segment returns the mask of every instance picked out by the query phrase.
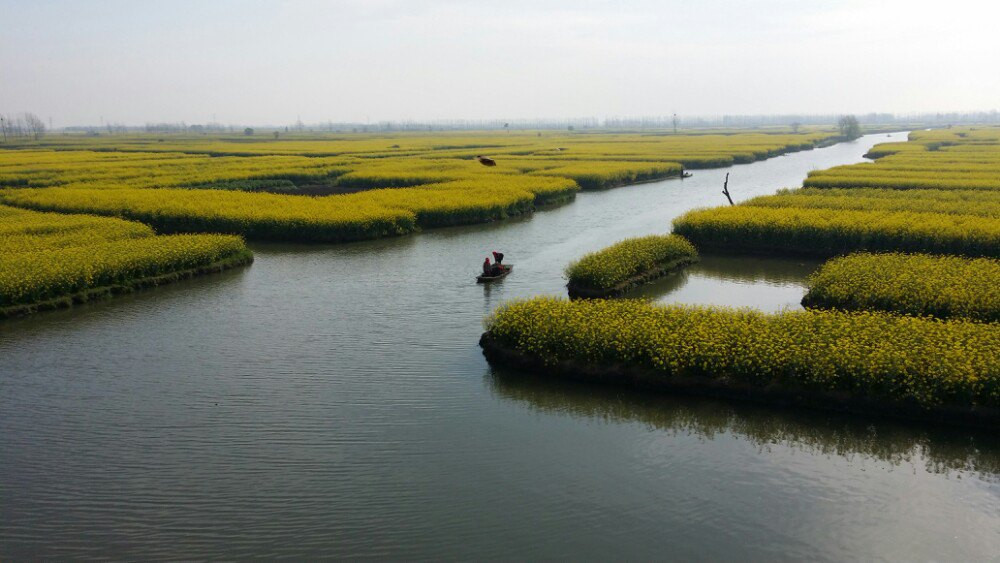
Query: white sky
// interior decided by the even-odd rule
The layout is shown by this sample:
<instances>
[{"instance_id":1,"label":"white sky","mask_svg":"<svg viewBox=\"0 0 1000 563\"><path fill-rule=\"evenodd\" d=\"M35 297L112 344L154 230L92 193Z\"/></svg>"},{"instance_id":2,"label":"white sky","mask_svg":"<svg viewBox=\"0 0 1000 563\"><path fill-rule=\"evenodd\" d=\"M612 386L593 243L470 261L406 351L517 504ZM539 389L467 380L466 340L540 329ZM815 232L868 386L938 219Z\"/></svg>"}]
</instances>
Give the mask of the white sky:
<instances>
[{"instance_id":1,"label":"white sky","mask_svg":"<svg viewBox=\"0 0 1000 563\"><path fill-rule=\"evenodd\" d=\"M681 114L688 115L993 110L1000 105L1000 1L838 0L531 1L273 0L64 1L0 0L0 112L32 111L57 125L166 121L288 124L300 116L304 122L466 118L596 117Z\"/></svg>"}]
</instances>

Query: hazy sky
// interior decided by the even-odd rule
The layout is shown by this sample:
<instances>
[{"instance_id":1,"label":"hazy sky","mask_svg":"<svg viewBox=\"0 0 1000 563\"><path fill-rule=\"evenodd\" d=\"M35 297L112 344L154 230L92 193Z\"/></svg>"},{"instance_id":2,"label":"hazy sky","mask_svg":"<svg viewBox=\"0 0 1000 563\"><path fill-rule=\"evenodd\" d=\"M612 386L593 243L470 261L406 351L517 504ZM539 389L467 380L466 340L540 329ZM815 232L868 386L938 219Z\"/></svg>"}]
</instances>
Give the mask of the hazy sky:
<instances>
[{"instance_id":1,"label":"hazy sky","mask_svg":"<svg viewBox=\"0 0 1000 563\"><path fill-rule=\"evenodd\" d=\"M305 122L458 118L593 117L681 114L688 115L988 110L1000 108L1000 3L993 1L813 0L557 1L239 1L235 0L93 1L0 0L0 112L33 111L56 125L164 121L287 124L299 117Z\"/></svg>"}]
</instances>

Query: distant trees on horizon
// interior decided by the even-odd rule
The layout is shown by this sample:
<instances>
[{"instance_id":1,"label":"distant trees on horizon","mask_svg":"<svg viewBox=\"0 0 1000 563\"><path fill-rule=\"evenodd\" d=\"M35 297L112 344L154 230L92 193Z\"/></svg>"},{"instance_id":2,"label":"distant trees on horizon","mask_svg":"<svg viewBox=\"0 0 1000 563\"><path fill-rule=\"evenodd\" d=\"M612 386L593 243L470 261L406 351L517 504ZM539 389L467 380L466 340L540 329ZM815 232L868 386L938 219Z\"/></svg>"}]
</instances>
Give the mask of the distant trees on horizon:
<instances>
[{"instance_id":1,"label":"distant trees on horizon","mask_svg":"<svg viewBox=\"0 0 1000 563\"><path fill-rule=\"evenodd\" d=\"M40 140L45 134L47 129L43 121L35 113L25 112L18 114L0 114L0 141L5 143L11 141L29 139Z\"/></svg>"}]
</instances>

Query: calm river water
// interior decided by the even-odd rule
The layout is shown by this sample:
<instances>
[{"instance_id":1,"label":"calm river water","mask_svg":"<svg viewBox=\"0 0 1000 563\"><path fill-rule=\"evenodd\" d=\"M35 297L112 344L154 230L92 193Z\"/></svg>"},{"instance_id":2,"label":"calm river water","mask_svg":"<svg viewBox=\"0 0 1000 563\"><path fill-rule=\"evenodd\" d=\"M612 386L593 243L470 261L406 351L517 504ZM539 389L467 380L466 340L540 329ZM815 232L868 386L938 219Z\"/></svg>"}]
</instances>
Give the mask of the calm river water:
<instances>
[{"instance_id":1,"label":"calm river water","mask_svg":"<svg viewBox=\"0 0 1000 563\"><path fill-rule=\"evenodd\" d=\"M489 368L477 345L483 317L507 299L565 292L562 270L569 261L625 237L670 230L670 220L687 209L725 203L719 189L726 171L738 200L799 184L808 170L857 161L882 135L724 170L696 170L694 177L581 194L574 203L494 225L446 229L398 239L337 246L255 246L257 261L248 268L100 303L0 324L0 559L113 557L134 559L370 557L400 559L891 559L986 560L1000 554L1000 442L977 432L824 415L553 382ZM799 261L706 257L700 265L637 292L659 300L756 306L769 310L798 306L804 278L817 264ZM472 282L484 255L501 248L516 269L503 283L485 287Z\"/></svg>"}]
</instances>

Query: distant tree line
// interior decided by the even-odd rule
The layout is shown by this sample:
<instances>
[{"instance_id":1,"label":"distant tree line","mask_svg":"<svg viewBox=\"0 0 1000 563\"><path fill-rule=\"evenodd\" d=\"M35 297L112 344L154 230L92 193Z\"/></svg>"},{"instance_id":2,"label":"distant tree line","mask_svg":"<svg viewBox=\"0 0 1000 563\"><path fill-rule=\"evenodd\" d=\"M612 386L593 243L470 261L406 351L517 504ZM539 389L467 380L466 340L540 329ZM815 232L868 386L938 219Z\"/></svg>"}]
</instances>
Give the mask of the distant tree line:
<instances>
[{"instance_id":1,"label":"distant tree line","mask_svg":"<svg viewBox=\"0 0 1000 563\"><path fill-rule=\"evenodd\" d=\"M167 122L149 123L139 127L108 123L100 125L65 127L64 131L79 131L93 135L104 134L122 134L130 132L194 134L247 134L246 128L253 129L257 134L330 132L335 133L380 133L414 131L521 130L606 131L647 129L672 131L713 128L741 128L787 127L797 132L808 126L826 126L836 124L844 136L852 136L861 132L851 124L841 124L840 120L847 116L827 114L723 115L705 116L672 114L655 116L625 116L561 118L489 119L476 120L466 119L413 120L366 122L336 122L332 120L308 123L298 119L288 124L240 124ZM883 113L869 113L852 116L857 123L867 126L937 126L1000 123L1000 112L995 110L982 112L899 114Z\"/></svg>"},{"instance_id":2,"label":"distant tree line","mask_svg":"<svg viewBox=\"0 0 1000 563\"><path fill-rule=\"evenodd\" d=\"M41 139L46 133L46 127L43 121L35 114L28 112L17 114L0 114L0 140L5 143L8 142L28 140L32 139L37 140Z\"/></svg>"},{"instance_id":3,"label":"distant tree line","mask_svg":"<svg viewBox=\"0 0 1000 563\"><path fill-rule=\"evenodd\" d=\"M594 117L551 119L546 118L473 120L461 119L422 121L339 122L329 121L303 125L300 120L287 128L292 131L368 132L467 130L527 130L677 129L712 128L790 127L797 130L805 126L826 126L839 123L840 115L821 114L682 116L673 115L623 117L611 116L603 118ZM924 124L929 126L955 124L1000 123L1000 112L995 110L980 112L903 114L881 113L857 114L855 120L868 126Z\"/></svg>"},{"instance_id":4,"label":"distant tree line","mask_svg":"<svg viewBox=\"0 0 1000 563\"><path fill-rule=\"evenodd\" d=\"M186 132L193 133L231 133L243 128L230 125L224 125L220 123L192 124L187 124L183 122L177 123L148 123L143 126L142 130L149 133L182 133Z\"/></svg>"}]
</instances>

